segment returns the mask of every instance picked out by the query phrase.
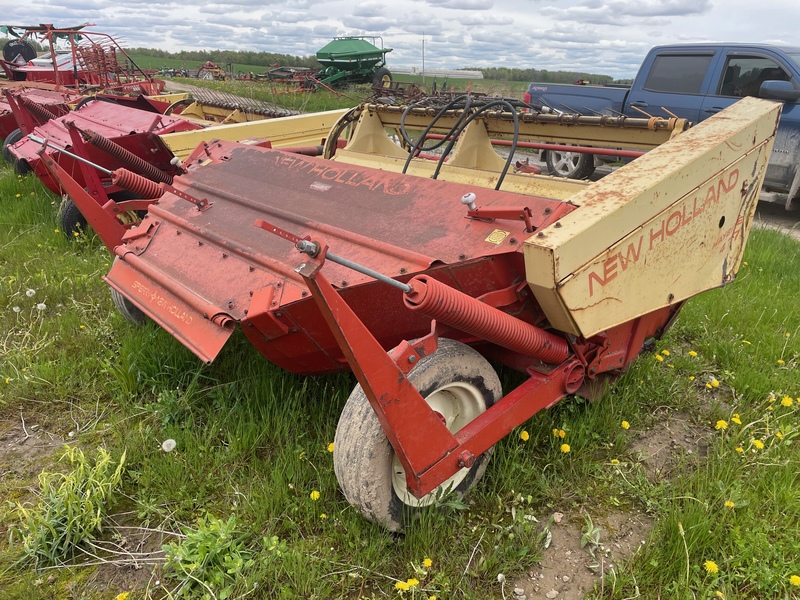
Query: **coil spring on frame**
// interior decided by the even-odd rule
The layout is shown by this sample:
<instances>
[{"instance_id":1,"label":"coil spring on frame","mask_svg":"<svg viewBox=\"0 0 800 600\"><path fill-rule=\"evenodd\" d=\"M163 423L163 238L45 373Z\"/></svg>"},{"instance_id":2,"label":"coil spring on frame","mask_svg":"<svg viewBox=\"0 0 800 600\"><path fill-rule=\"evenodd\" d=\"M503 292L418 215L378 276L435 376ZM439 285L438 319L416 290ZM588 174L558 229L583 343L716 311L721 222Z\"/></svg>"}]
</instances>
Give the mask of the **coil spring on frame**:
<instances>
[{"instance_id":1,"label":"coil spring on frame","mask_svg":"<svg viewBox=\"0 0 800 600\"><path fill-rule=\"evenodd\" d=\"M102 150L108 154L127 164L137 173L153 181L166 183L170 186L173 182L173 177L124 148L118 144L99 134L89 130L81 131L86 142Z\"/></svg>"},{"instance_id":2,"label":"coil spring on frame","mask_svg":"<svg viewBox=\"0 0 800 600\"><path fill-rule=\"evenodd\" d=\"M569 346L564 339L505 313L432 278L420 274L410 281L413 291L404 297L404 303L409 309L418 311L438 321L496 344L528 356L534 357L551 364L557 364L566 360L570 352Z\"/></svg>"},{"instance_id":3,"label":"coil spring on frame","mask_svg":"<svg viewBox=\"0 0 800 600\"><path fill-rule=\"evenodd\" d=\"M133 172L123 168L114 171L112 175L112 184L128 190L146 199L153 199L160 198L163 192L159 184Z\"/></svg>"}]
</instances>

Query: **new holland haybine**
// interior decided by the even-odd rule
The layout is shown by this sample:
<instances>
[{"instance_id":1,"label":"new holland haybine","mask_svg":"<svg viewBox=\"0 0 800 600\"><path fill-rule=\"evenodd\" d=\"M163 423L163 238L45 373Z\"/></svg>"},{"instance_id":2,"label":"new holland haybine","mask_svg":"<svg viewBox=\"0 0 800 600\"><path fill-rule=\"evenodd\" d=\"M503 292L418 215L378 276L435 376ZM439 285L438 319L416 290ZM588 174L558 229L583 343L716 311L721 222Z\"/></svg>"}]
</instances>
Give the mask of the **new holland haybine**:
<instances>
[{"instance_id":1,"label":"new holland haybine","mask_svg":"<svg viewBox=\"0 0 800 600\"><path fill-rule=\"evenodd\" d=\"M393 530L400 530L414 511L447 492L465 493L483 474L493 445L536 413L570 394L591 394L626 369L650 339L661 337L690 296L732 282L739 269L781 109L780 104L747 98L695 127L679 119L601 117L520 112L508 101L464 96L436 105L424 102L405 107L365 104L345 115L328 133L323 157L215 139L198 145L169 183L149 181L134 173L114 174L114 181L139 189L151 202L141 223L105 240L116 258L106 278L119 309L132 321L154 320L206 362L213 362L237 326L266 358L292 373L319 374L351 370L359 381L341 415L335 438L334 467L344 496L367 517ZM597 182L570 181L513 171L512 160L519 147L552 144L639 157ZM41 156L98 232L109 215L75 185L48 152ZM503 390L493 364L506 365L526 375L515 389Z\"/></svg>"}]
</instances>

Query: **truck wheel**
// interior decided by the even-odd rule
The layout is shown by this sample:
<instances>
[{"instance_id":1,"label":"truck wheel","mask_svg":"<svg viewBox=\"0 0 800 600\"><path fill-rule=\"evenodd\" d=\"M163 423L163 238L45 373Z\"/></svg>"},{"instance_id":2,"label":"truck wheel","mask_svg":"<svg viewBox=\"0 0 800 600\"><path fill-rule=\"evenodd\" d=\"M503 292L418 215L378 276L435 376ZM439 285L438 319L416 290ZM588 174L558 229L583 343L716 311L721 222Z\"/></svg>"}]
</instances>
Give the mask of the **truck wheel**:
<instances>
[{"instance_id":1,"label":"truck wheel","mask_svg":"<svg viewBox=\"0 0 800 600\"><path fill-rule=\"evenodd\" d=\"M114 288L110 288L111 295L115 306L125 320L137 326L142 326L147 322L148 318L144 313L124 296Z\"/></svg>"},{"instance_id":2,"label":"truck wheel","mask_svg":"<svg viewBox=\"0 0 800 600\"><path fill-rule=\"evenodd\" d=\"M391 84L393 80L392 76L390 72L387 68L384 67L377 70L373 78L373 85L377 87L388 88Z\"/></svg>"},{"instance_id":3,"label":"truck wheel","mask_svg":"<svg viewBox=\"0 0 800 600\"><path fill-rule=\"evenodd\" d=\"M23 137L23 135L20 129L15 129L7 135L2 144L2 154L5 160L12 165L16 165L16 159L11 153L9 148Z\"/></svg>"},{"instance_id":4,"label":"truck wheel","mask_svg":"<svg viewBox=\"0 0 800 600\"><path fill-rule=\"evenodd\" d=\"M422 507L431 505L445 492L453 492L460 498L479 480L485 471L491 450L478 457L473 467L462 469L435 490L420 499L415 498L407 489L404 471L376 416L362 388L358 384L349 397L339 420L334 440L334 471L345 498L368 519L392 531L400 531ZM441 338L437 352L422 359L408 375L409 380L445 422L450 432L457 432L495 403L502 395L500 380L491 365L476 351L461 343Z\"/></svg>"},{"instance_id":5,"label":"truck wheel","mask_svg":"<svg viewBox=\"0 0 800 600\"><path fill-rule=\"evenodd\" d=\"M548 150L546 154L546 164L551 175L574 179L585 179L592 175L595 169L593 156L589 154L570 152L565 152Z\"/></svg>"}]
</instances>

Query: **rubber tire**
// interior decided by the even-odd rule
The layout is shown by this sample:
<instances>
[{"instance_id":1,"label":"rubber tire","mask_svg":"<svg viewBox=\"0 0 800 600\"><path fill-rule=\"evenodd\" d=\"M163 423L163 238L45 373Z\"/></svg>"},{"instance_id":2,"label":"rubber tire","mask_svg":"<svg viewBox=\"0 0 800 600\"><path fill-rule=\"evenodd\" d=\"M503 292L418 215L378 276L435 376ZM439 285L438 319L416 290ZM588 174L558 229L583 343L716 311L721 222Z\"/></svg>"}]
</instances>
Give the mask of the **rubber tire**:
<instances>
[{"instance_id":1,"label":"rubber tire","mask_svg":"<svg viewBox=\"0 0 800 600\"><path fill-rule=\"evenodd\" d=\"M550 175L573 179L585 179L591 176L595 172L594 157L590 154L556 151L548 150L546 154L546 164Z\"/></svg>"},{"instance_id":2,"label":"rubber tire","mask_svg":"<svg viewBox=\"0 0 800 600\"><path fill-rule=\"evenodd\" d=\"M2 146L2 154L5 160L10 164L16 167L16 160L8 148L23 138L23 134L19 128L9 133L4 140Z\"/></svg>"},{"instance_id":3,"label":"rubber tire","mask_svg":"<svg viewBox=\"0 0 800 600\"><path fill-rule=\"evenodd\" d=\"M146 323L148 319L147 315L143 312L114 288L110 288L111 295L115 306L125 320L134 325L138 326L142 326Z\"/></svg>"},{"instance_id":4,"label":"rubber tire","mask_svg":"<svg viewBox=\"0 0 800 600\"><path fill-rule=\"evenodd\" d=\"M393 80L391 72L387 68L383 67L375 72L373 79L373 85L377 87L389 88Z\"/></svg>"},{"instance_id":5,"label":"rubber tire","mask_svg":"<svg viewBox=\"0 0 800 600\"><path fill-rule=\"evenodd\" d=\"M345 498L369 520L379 524L391 531L401 531L421 509L403 503L393 486L394 451L385 434L376 415L360 385L357 385L346 402L338 423L334 441L333 461L335 474ZM466 383L478 389L487 409L502 397L502 388L497 374L488 362L477 352L464 344L449 339L441 338L437 352L422 359L408 375L409 380L420 392L425 399L447 384ZM460 498L482 477L491 454L491 449L479 457L453 491Z\"/></svg>"},{"instance_id":6,"label":"rubber tire","mask_svg":"<svg viewBox=\"0 0 800 600\"><path fill-rule=\"evenodd\" d=\"M61 228L67 238L72 239L76 233L86 231L88 224L87 220L79 210L77 206L71 198L67 198L63 201L60 217Z\"/></svg>"}]
</instances>

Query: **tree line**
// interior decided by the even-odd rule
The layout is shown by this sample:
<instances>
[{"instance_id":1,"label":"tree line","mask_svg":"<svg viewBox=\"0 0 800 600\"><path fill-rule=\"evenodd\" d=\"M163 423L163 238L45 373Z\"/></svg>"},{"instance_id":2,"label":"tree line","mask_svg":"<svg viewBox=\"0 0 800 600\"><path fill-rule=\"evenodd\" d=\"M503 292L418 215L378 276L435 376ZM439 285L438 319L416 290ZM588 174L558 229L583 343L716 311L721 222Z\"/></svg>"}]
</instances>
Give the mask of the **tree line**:
<instances>
[{"instance_id":1,"label":"tree line","mask_svg":"<svg viewBox=\"0 0 800 600\"><path fill-rule=\"evenodd\" d=\"M220 65L230 63L263 66L267 68L277 64L282 66L318 68L319 64L314 56L297 56L286 54L266 52L222 50L186 50L175 52L149 48L128 48L128 53L161 59L171 59L204 63L210 61ZM611 76L569 71L553 71L530 68L526 69L502 67L469 67L468 70L480 71L485 79L503 81L528 81L548 83L572 83L584 81L594 84L608 84L614 81ZM0 38L0 48L9 40ZM39 52L44 49L35 43Z\"/></svg>"}]
</instances>

